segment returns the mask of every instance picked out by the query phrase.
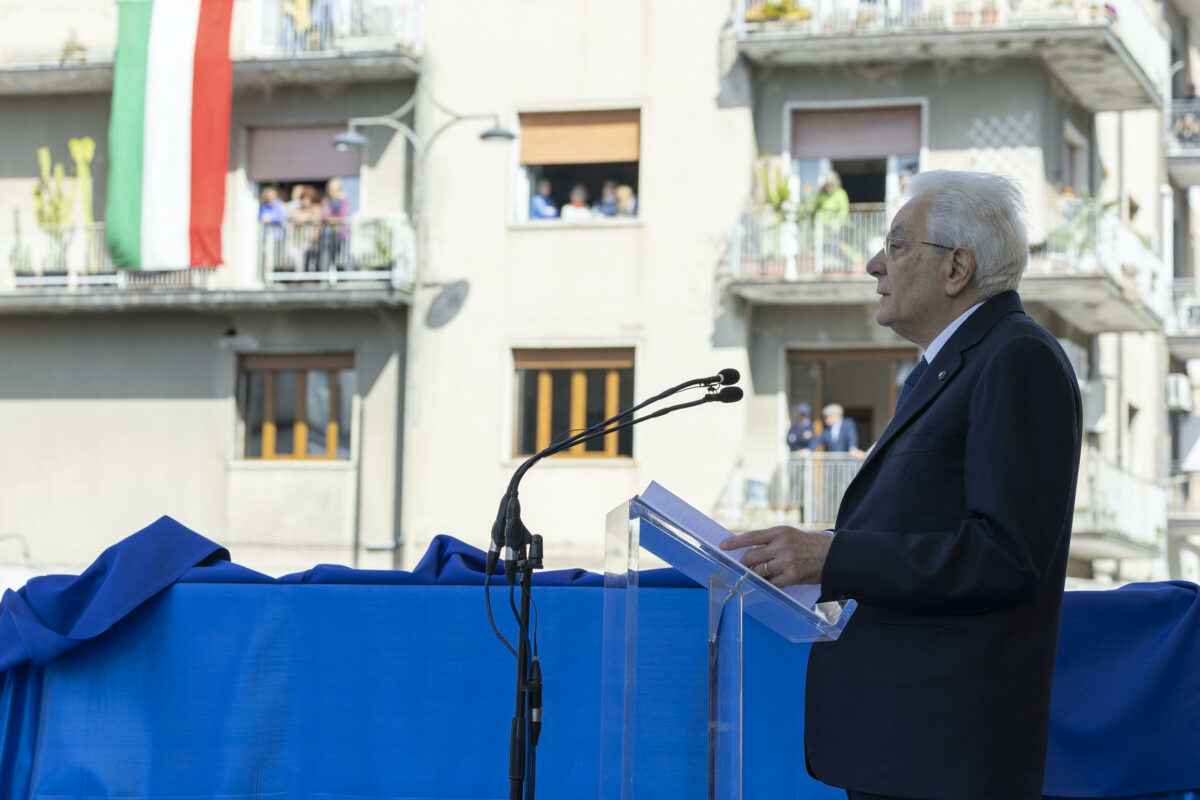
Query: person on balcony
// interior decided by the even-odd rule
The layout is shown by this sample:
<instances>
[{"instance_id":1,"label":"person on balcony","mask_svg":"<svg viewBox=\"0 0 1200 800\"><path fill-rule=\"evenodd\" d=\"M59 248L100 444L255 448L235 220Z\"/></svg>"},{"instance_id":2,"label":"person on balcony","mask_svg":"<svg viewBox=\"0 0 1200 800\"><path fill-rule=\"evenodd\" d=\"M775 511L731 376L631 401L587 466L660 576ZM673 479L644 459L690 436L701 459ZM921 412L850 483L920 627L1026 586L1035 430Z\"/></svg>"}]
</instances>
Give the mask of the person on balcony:
<instances>
[{"instance_id":1,"label":"person on balcony","mask_svg":"<svg viewBox=\"0 0 1200 800\"><path fill-rule=\"evenodd\" d=\"M321 215L322 229L321 233L322 261L327 269L335 269L339 265L348 237L349 200L339 179L333 178L326 183L326 195L321 204Z\"/></svg>"},{"instance_id":2,"label":"person on balcony","mask_svg":"<svg viewBox=\"0 0 1200 800\"><path fill-rule=\"evenodd\" d=\"M864 452L858 448L859 442L856 426L853 420L845 419L844 408L840 405L835 403L826 405L822 410L824 427L813 443L814 448L823 444L825 453L848 453L856 458L862 458Z\"/></svg>"},{"instance_id":3,"label":"person on balcony","mask_svg":"<svg viewBox=\"0 0 1200 800\"><path fill-rule=\"evenodd\" d=\"M304 271L314 271L319 268L320 252L321 208L319 194L313 186L304 185L300 191L299 206L291 211L288 220L291 226L291 233L289 246L298 269L302 262Z\"/></svg>"},{"instance_id":4,"label":"person on balcony","mask_svg":"<svg viewBox=\"0 0 1200 800\"><path fill-rule=\"evenodd\" d=\"M1041 800L1054 669L1082 439L1080 383L1056 338L1025 314L1017 289L1030 254L1018 187L998 175L936 171L912 179L913 198L896 213L883 247L865 266L880 296L875 321L923 348L924 356L905 382L893 418L844 493L834 530L817 533L781 526L728 537L722 549L749 547L741 561L777 586L820 584L820 601L856 600L857 607L838 640L810 648L805 699L805 762L811 775L858 798L970 798L974 800Z\"/></svg>"},{"instance_id":5,"label":"person on balcony","mask_svg":"<svg viewBox=\"0 0 1200 800\"><path fill-rule=\"evenodd\" d=\"M282 256L282 244L284 236L283 226L287 218L287 211L275 187L268 186L263 189L260 195L259 223L262 228L262 256L265 264L272 270L277 267Z\"/></svg>"},{"instance_id":6,"label":"person on balcony","mask_svg":"<svg viewBox=\"0 0 1200 800\"><path fill-rule=\"evenodd\" d=\"M537 191L530 201L529 215L531 220L558 218L558 209L551 196L552 187L550 181L543 178L537 182Z\"/></svg>"},{"instance_id":7,"label":"person on balcony","mask_svg":"<svg viewBox=\"0 0 1200 800\"><path fill-rule=\"evenodd\" d=\"M840 175L835 171L831 171L826 176L820 188L813 199L813 216L819 221L828 226L840 226L848 218L850 201L847 192L842 186Z\"/></svg>"},{"instance_id":8,"label":"person on balcony","mask_svg":"<svg viewBox=\"0 0 1200 800\"><path fill-rule=\"evenodd\" d=\"M560 216L562 220L570 222L590 220L594 218L593 210L587 203L588 195L586 187L582 184L576 184L571 190L569 203L564 205Z\"/></svg>"},{"instance_id":9,"label":"person on balcony","mask_svg":"<svg viewBox=\"0 0 1200 800\"><path fill-rule=\"evenodd\" d=\"M795 405L793 422L787 434L786 440L790 451L793 457L806 456L814 445L815 432L812 417L812 408L810 404L803 402Z\"/></svg>"},{"instance_id":10,"label":"person on balcony","mask_svg":"<svg viewBox=\"0 0 1200 800\"><path fill-rule=\"evenodd\" d=\"M634 217L637 213L637 200L633 188L625 184L616 186L615 193L617 200L617 215L621 217Z\"/></svg>"},{"instance_id":11,"label":"person on balcony","mask_svg":"<svg viewBox=\"0 0 1200 800\"><path fill-rule=\"evenodd\" d=\"M606 217L615 217L618 213L618 199L616 193L617 184L613 181L607 180L602 183L601 195L596 204L595 209L598 215Z\"/></svg>"}]
</instances>

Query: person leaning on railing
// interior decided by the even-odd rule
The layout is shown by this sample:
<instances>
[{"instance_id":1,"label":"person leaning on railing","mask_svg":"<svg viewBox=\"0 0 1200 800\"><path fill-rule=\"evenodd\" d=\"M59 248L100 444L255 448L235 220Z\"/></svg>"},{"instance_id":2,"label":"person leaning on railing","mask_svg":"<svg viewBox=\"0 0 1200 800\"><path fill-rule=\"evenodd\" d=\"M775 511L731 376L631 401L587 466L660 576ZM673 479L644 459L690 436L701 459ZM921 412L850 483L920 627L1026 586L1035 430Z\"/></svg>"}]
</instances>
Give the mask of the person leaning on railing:
<instances>
[{"instance_id":1,"label":"person leaning on railing","mask_svg":"<svg viewBox=\"0 0 1200 800\"><path fill-rule=\"evenodd\" d=\"M300 191L299 205L290 212L288 220L292 228L289 245L290 253L298 269L303 265L304 271L315 271L318 267L320 259L320 245L321 209L318 192L314 187L305 185Z\"/></svg>"},{"instance_id":2,"label":"person leaning on railing","mask_svg":"<svg viewBox=\"0 0 1200 800\"><path fill-rule=\"evenodd\" d=\"M326 269L334 268L339 265L345 248L347 236L347 222L349 215L349 200L339 179L333 178L327 182L325 199L321 203L321 217L322 225L321 238L322 262Z\"/></svg>"}]
</instances>

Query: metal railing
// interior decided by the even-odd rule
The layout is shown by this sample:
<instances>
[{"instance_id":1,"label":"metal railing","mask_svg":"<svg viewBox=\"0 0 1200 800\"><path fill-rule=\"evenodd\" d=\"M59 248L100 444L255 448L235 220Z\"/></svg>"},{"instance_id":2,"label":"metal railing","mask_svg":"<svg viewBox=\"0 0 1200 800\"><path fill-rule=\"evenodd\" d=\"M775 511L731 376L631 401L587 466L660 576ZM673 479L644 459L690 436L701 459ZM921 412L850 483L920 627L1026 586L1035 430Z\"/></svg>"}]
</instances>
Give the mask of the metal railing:
<instances>
[{"instance_id":1,"label":"metal railing","mask_svg":"<svg viewBox=\"0 0 1200 800\"><path fill-rule=\"evenodd\" d=\"M1021 30L1104 25L1119 37L1144 72L1156 86L1164 86L1169 58L1167 42L1135 0L966 0L859 0L855 2L832 2L828 0L734 0L733 20L735 29L744 37L771 36L783 31L789 36L843 36L895 33L998 29Z\"/></svg>"},{"instance_id":2,"label":"metal railing","mask_svg":"<svg viewBox=\"0 0 1200 800\"><path fill-rule=\"evenodd\" d=\"M412 228L403 216L357 216L349 220L314 223L260 223L258 242L259 273L264 284L311 282L330 283L357 281L386 281L398 286L411 282L415 241Z\"/></svg>"},{"instance_id":3,"label":"metal railing","mask_svg":"<svg viewBox=\"0 0 1200 800\"><path fill-rule=\"evenodd\" d=\"M260 0L247 9L242 24L245 33L241 46L235 49L234 58L265 58L355 52L383 52L401 49L415 55L421 52L423 0Z\"/></svg>"},{"instance_id":4,"label":"metal railing","mask_svg":"<svg viewBox=\"0 0 1200 800\"><path fill-rule=\"evenodd\" d=\"M253 0L235 3L230 53L234 59L273 58L313 54L404 51L418 56L422 49L422 15L424 0ZM117 0L18 0L0 3L0 68L44 68L111 63L117 38L118 14Z\"/></svg>"},{"instance_id":5,"label":"metal railing","mask_svg":"<svg viewBox=\"0 0 1200 800\"><path fill-rule=\"evenodd\" d=\"M865 275L865 263L879 251L889 223L889 213L884 210L854 210L840 218L805 217L799 220L769 208L760 213L740 215L733 227L730 250L730 273L736 280L801 280L833 275ZM1172 313L1168 271L1162 260L1141 237L1111 211L1091 202L1069 199L1044 212L1046 239L1032 248L1027 275L1109 275L1131 297L1135 297L1165 320Z\"/></svg>"},{"instance_id":6,"label":"metal railing","mask_svg":"<svg viewBox=\"0 0 1200 800\"><path fill-rule=\"evenodd\" d=\"M1102 208L1098 203L1079 200L1067 200L1048 210L1045 215L1046 239L1032 248L1027 275L1109 275L1129 297L1138 299L1164 320L1172 315L1171 285L1169 270L1161 258L1138 233L1125 224L1114 211Z\"/></svg>"},{"instance_id":7,"label":"metal railing","mask_svg":"<svg viewBox=\"0 0 1200 800\"><path fill-rule=\"evenodd\" d=\"M1160 533L1165 530L1167 522L1168 494L1164 487L1154 482L1140 478L1104 458L1092 448L1085 448L1082 454L1079 474L1073 530L1078 533L1088 532L1110 534L1151 549L1158 549Z\"/></svg>"},{"instance_id":8,"label":"metal railing","mask_svg":"<svg viewBox=\"0 0 1200 800\"><path fill-rule=\"evenodd\" d=\"M18 286L63 286L73 284L116 284L117 277L106 242L104 223L60 225L39 228L31 233L15 233L7 249L8 264Z\"/></svg>"},{"instance_id":9,"label":"metal railing","mask_svg":"<svg viewBox=\"0 0 1200 800\"><path fill-rule=\"evenodd\" d=\"M851 211L844 216L808 216L799 220L787 218L769 209L760 214L742 215L735 223L731 243L731 268L734 278L755 278L793 280L808 276L856 273L865 276L865 264L880 248L887 229L889 216L885 210Z\"/></svg>"},{"instance_id":10,"label":"metal railing","mask_svg":"<svg viewBox=\"0 0 1200 800\"><path fill-rule=\"evenodd\" d=\"M1166 148L1168 156L1200 156L1200 99L1175 100L1171 105L1169 115L1166 119Z\"/></svg>"},{"instance_id":11,"label":"metal railing","mask_svg":"<svg viewBox=\"0 0 1200 800\"><path fill-rule=\"evenodd\" d=\"M861 461L845 453L812 453L806 457L790 459L776 466L769 480L746 475L740 462L731 473L727 488L715 513L720 521L732 529L745 529L773 524L792 524L819 530L833 527L841 500L849 484L860 468Z\"/></svg>"},{"instance_id":12,"label":"metal railing","mask_svg":"<svg viewBox=\"0 0 1200 800\"><path fill-rule=\"evenodd\" d=\"M772 493L772 504L784 511L785 515L808 529L823 529L833 527L843 495L860 468L861 459L839 453L815 453L806 457L792 458L777 469Z\"/></svg>"},{"instance_id":13,"label":"metal railing","mask_svg":"<svg viewBox=\"0 0 1200 800\"><path fill-rule=\"evenodd\" d=\"M1171 288L1174 305L1174 312L1168 320L1167 330L1168 334L1193 334L1200 333L1200 283L1194 278L1177 278L1172 281Z\"/></svg>"}]
</instances>

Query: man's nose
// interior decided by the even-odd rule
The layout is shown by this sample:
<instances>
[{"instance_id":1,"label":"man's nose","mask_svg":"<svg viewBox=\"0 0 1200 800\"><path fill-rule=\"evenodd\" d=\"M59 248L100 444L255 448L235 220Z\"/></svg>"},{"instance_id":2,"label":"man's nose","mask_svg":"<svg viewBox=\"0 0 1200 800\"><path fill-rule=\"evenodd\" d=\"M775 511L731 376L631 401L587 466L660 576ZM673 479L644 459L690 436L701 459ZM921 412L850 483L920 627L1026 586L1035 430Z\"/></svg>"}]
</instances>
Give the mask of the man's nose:
<instances>
[{"instance_id":1,"label":"man's nose","mask_svg":"<svg viewBox=\"0 0 1200 800\"><path fill-rule=\"evenodd\" d=\"M866 263L866 272L870 275L877 278L886 274L886 268L884 252L882 248Z\"/></svg>"}]
</instances>

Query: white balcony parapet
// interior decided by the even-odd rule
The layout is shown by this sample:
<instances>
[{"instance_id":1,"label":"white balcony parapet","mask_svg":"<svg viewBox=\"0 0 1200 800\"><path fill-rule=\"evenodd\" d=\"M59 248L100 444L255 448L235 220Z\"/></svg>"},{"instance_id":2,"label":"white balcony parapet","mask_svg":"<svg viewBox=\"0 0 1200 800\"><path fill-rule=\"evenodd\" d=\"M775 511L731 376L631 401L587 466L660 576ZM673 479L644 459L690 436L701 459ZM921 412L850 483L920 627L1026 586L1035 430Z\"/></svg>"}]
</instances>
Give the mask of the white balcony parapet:
<instances>
[{"instance_id":1,"label":"white balcony parapet","mask_svg":"<svg viewBox=\"0 0 1200 800\"><path fill-rule=\"evenodd\" d=\"M259 238L257 280L239 286L235 271L228 266L134 270L115 268L106 242L104 222L35 229L0 239L0 288L83 290L98 288L122 290L155 289L250 290L291 285L315 286L352 282L362 285L369 282L403 288L411 284L416 246L413 231L404 214L362 215L343 222L317 223L307 226L256 225Z\"/></svg>"},{"instance_id":2,"label":"white balcony parapet","mask_svg":"<svg viewBox=\"0 0 1200 800\"><path fill-rule=\"evenodd\" d=\"M330 221L322 223L281 224L261 223L259 227L259 273L264 284L315 283L336 284L340 282L384 281L398 287L411 284L414 264L415 242L413 230L404 214L390 215L356 215L348 221Z\"/></svg>"},{"instance_id":3,"label":"white balcony parapet","mask_svg":"<svg viewBox=\"0 0 1200 800\"><path fill-rule=\"evenodd\" d=\"M296 4L306 4L307 12L298 17L277 0L247 0L235 3L231 37L231 55L235 60L401 51L416 57L422 52L422 16L424 0L296 0ZM11 0L0 3L0 69L29 69L111 64L116 43L118 20L117 0Z\"/></svg>"},{"instance_id":4,"label":"white balcony parapet","mask_svg":"<svg viewBox=\"0 0 1200 800\"><path fill-rule=\"evenodd\" d=\"M1168 335L1189 336L1200 336L1200 283L1194 278L1175 278L1170 285L1174 304L1173 312L1167 319L1167 331Z\"/></svg>"},{"instance_id":5,"label":"white balcony parapet","mask_svg":"<svg viewBox=\"0 0 1200 800\"><path fill-rule=\"evenodd\" d=\"M880 250L891 216L885 210L852 210L844 218L790 220L768 208L761 213L740 215L733 227L730 250L730 274L736 281L801 281L833 276L865 276L866 262ZM1047 238L1033 247L1026 276L1109 276L1129 298L1147 306L1162 320L1171 315L1171 290L1167 269L1159 255L1113 212L1083 201L1066 201L1043 213Z\"/></svg>"},{"instance_id":6,"label":"white balcony parapet","mask_svg":"<svg viewBox=\"0 0 1200 800\"><path fill-rule=\"evenodd\" d=\"M1101 208L1098 203L1067 199L1046 212L1046 240L1033 248L1027 272L1028 276L1085 276L1108 275L1128 298L1138 300L1164 321L1172 315L1171 282L1168 267L1142 236L1125 224L1114 211Z\"/></svg>"},{"instance_id":7,"label":"white balcony parapet","mask_svg":"<svg viewBox=\"0 0 1200 800\"><path fill-rule=\"evenodd\" d=\"M1085 448L1080 465L1075 506L1072 549L1082 558L1115 557L1146 557L1160 549L1160 538L1167 526L1168 492L1164 486L1136 476L1101 457L1096 451ZM771 480L745 479L741 494L722 506L722 522L732 528L745 529L774 524L793 524L812 531L834 527L843 495L861 467L861 461L845 453L814 453L804 458L791 458L777 466Z\"/></svg>"},{"instance_id":8,"label":"white balcony parapet","mask_svg":"<svg viewBox=\"0 0 1200 800\"><path fill-rule=\"evenodd\" d=\"M769 481L744 477L740 469L735 471L737 485L731 487L719 513L722 522L731 528L743 529L772 524L793 524L809 529L820 530L833 527L842 497L861 466L861 460L844 453L811 453L806 457L795 457L777 466Z\"/></svg>"},{"instance_id":9,"label":"white balcony parapet","mask_svg":"<svg viewBox=\"0 0 1200 800\"><path fill-rule=\"evenodd\" d=\"M1157 552L1161 546L1160 537L1167 527L1168 493L1164 486L1138 477L1102 457L1094 449L1085 447L1082 455L1079 474L1073 532L1080 539L1091 536L1106 537L1111 543L1131 545L1148 553Z\"/></svg>"},{"instance_id":10,"label":"white balcony parapet","mask_svg":"<svg viewBox=\"0 0 1200 800\"><path fill-rule=\"evenodd\" d=\"M781 17L773 18L767 0L733 0L733 25L740 38L761 40L807 38L877 37L881 35L927 34L941 32L1032 31L1087 27L1105 29L1120 41L1147 78L1161 92L1166 88L1170 50L1166 38L1142 9L1138 0L1011 0L885 0L796 0Z\"/></svg>"},{"instance_id":11,"label":"white balcony parapet","mask_svg":"<svg viewBox=\"0 0 1200 800\"><path fill-rule=\"evenodd\" d=\"M1170 113L1166 120L1166 153L1168 157L1200 157L1200 99L1175 100L1170 107Z\"/></svg>"},{"instance_id":12,"label":"white balcony parapet","mask_svg":"<svg viewBox=\"0 0 1200 800\"><path fill-rule=\"evenodd\" d=\"M882 247L890 216L885 210L856 210L843 217L808 217L801 220L787 219L769 208L758 214L745 214L735 224L731 242L731 272L736 279L798 280L807 277L826 275L864 274L866 262Z\"/></svg>"}]
</instances>

